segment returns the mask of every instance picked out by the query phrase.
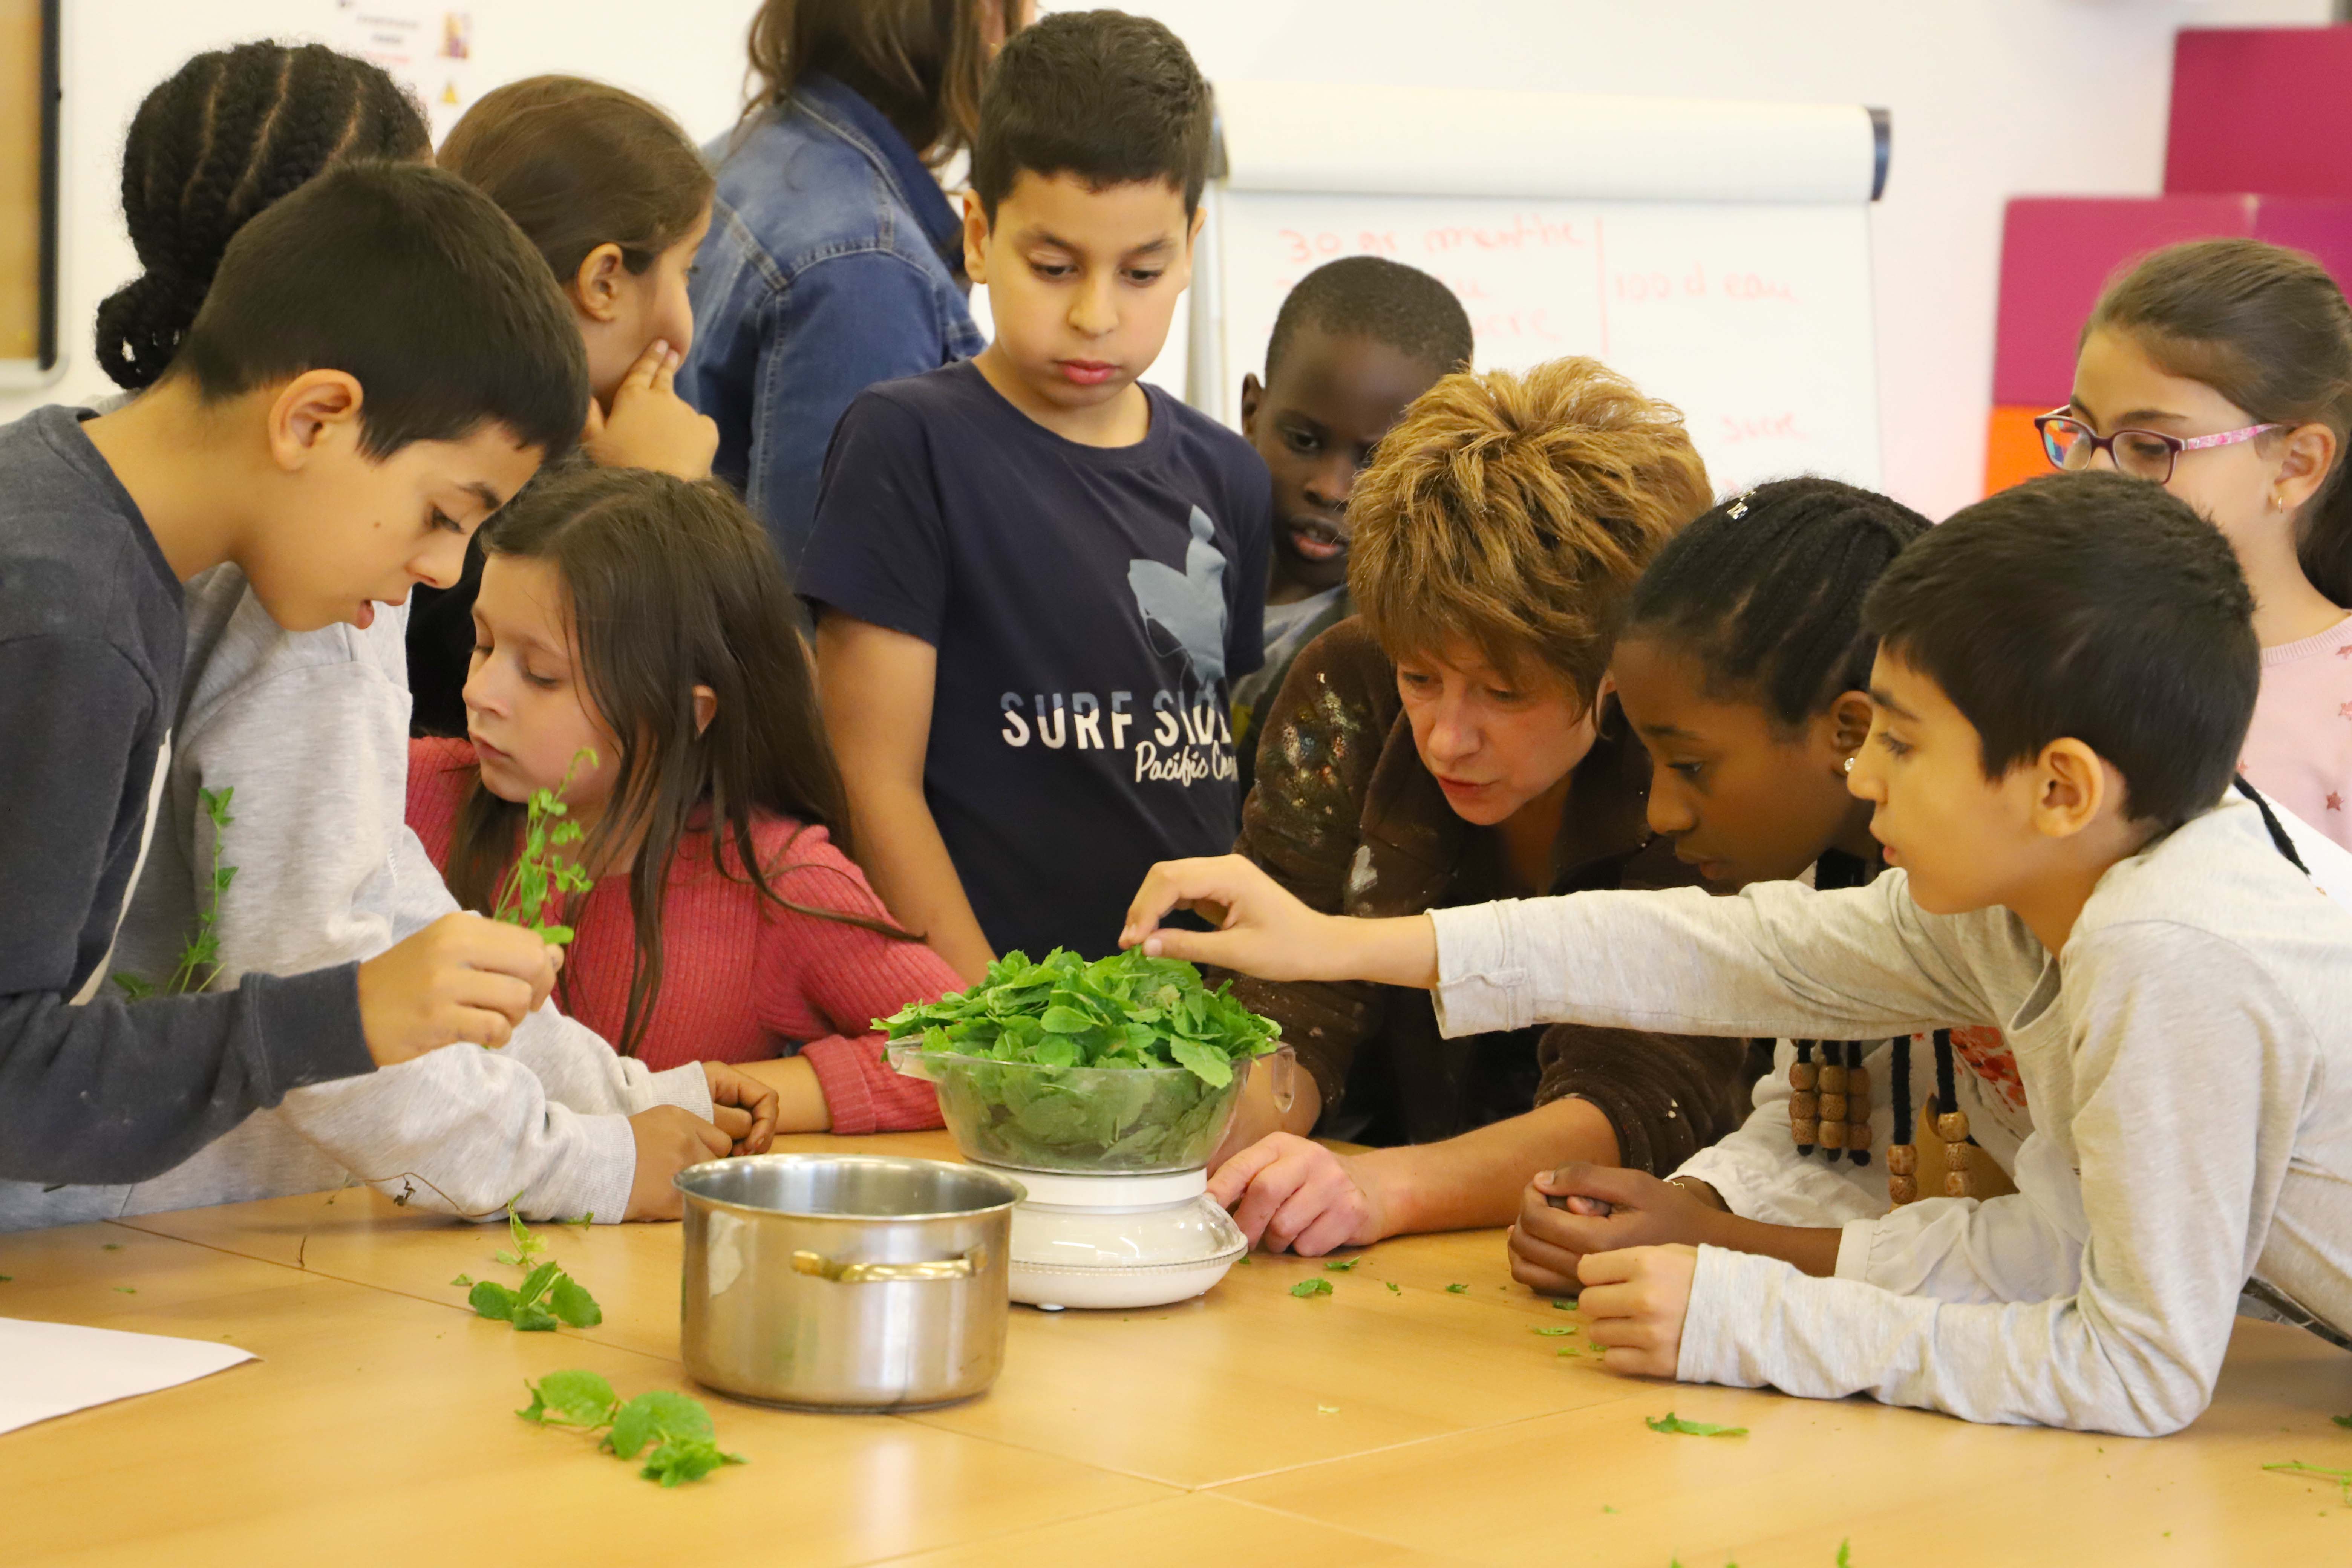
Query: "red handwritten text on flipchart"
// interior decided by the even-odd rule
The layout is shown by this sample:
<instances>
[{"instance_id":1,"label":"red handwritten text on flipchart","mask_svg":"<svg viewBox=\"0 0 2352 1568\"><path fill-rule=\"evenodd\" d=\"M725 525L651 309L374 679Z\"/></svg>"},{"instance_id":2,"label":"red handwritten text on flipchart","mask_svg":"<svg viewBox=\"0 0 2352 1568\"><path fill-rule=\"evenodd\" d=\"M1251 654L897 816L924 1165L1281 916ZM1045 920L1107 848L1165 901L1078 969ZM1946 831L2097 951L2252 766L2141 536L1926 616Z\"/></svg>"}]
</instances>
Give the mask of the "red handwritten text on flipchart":
<instances>
[{"instance_id":1,"label":"red handwritten text on flipchart","mask_svg":"<svg viewBox=\"0 0 2352 1568\"><path fill-rule=\"evenodd\" d=\"M1770 413L1738 416L1721 416L1718 429L1727 446L1762 441L1783 441L1804 442L1811 438L1800 425L1795 413Z\"/></svg>"},{"instance_id":2,"label":"red handwritten text on flipchart","mask_svg":"<svg viewBox=\"0 0 2352 1568\"><path fill-rule=\"evenodd\" d=\"M1796 296L1789 283L1750 271L1726 268L1713 272L1703 263L1694 263L1682 269L1618 270L1612 273L1608 290L1613 302L1634 305L1709 298L1745 302L1794 302Z\"/></svg>"}]
</instances>

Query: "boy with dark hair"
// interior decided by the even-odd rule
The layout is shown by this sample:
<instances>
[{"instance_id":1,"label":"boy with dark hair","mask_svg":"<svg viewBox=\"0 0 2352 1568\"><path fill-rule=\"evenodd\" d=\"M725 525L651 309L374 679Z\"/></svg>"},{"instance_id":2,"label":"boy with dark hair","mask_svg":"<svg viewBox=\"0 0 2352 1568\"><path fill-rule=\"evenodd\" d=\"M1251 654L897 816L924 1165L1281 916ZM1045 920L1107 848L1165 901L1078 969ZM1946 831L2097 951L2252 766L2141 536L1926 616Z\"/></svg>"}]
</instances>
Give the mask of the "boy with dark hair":
<instances>
[{"instance_id":1,"label":"boy with dark hair","mask_svg":"<svg viewBox=\"0 0 2352 1568\"><path fill-rule=\"evenodd\" d=\"M1753 885L1739 896L1600 893L1436 911L1425 921L1347 921L1310 913L1234 860L1158 868L1138 899L1129 935L1150 951L1305 978L1369 976L1432 988L1450 1032L1549 1020L1703 1033L1853 1038L1900 1035L1957 1020L2004 1029L2036 1115L2008 1197L1928 1197L1846 1227L1817 1278L1788 1262L1712 1246L1644 1245L1638 1220L1595 1213L1579 1271L1590 1331L1613 1370L1836 1397L1858 1392L1978 1419L2158 1436L2188 1425L2210 1402L2242 1291L2340 1342L2352 1316L2352 914L2311 885L2269 806L2231 782L2259 681L2251 597L2226 541L2158 486L2097 472L2037 480L1969 508L1906 550L1872 591L1864 624L1878 637L1871 736L1850 777L1895 869L1866 889L1819 893L1792 883ZM1206 903L1230 910L1229 929L1209 935L1152 930L1165 910ZM1964 1143L1966 1117L1945 1115L1932 1135Z\"/></svg>"},{"instance_id":2,"label":"boy with dark hair","mask_svg":"<svg viewBox=\"0 0 2352 1568\"><path fill-rule=\"evenodd\" d=\"M138 400L103 417L59 405L0 428L0 1179L77 1183L135 1181L166 1170L291 1088L372 1070L463 1039L497 1046L552 984L553 954L528 932L468 916L449 916L373 960L289 978L248 974L235 991L124 1004L100 993L120 918L145 853L177 713L185 647L184 582L221 563L236 563L274 619L290 630L373 621L374 602L399 602L415 582L454 580L467 534L577 434L588 394L579 337L541 261L495 205L454 178L417 165L361 165L331 171L252 220L231 244L168 374Z\"/></svg>"},{"instance_id":3,"label":"boy with dark hair","mask_svg":"<svg viewBox=\"0 0 2352 1568\"><path fill-rule=\"evenodd\" d=\"M1349 529L1344 511L1357 474L1370 462L1374 447L1412 402L1444 375L1467 367L1474 349L1471 322L1459 301L1437 278L1383 258L1359 256L1330 262L1308 273L1285 298L1269 337L1263 384L1255 374L1244 375L1241 399L1242 430L1271 472L1274 525L1264 629L1265 665L1234 684L1234 721L1244 796L1254 781L1255 711L1278 691L1300 649L1353 612L1347 591Z\"/></svg>"},{"instance_id":4,"label":"boy with dark hair","mask_svg":"<svg viewBox=\"0 0 2352 1568\"><path fill-rule=\"evenodd\" d=\"M867 390L845 413L828 454L802 591L819 607L817 643L826 713L871 879L898 916L974 979L999 950L1109 952L1135 880L1154 858L1223 848L1239 824L1229 683L1258 666L1268 531L1266 472L1243 439L1138 379L1159 354L1189 273L1210 142L1210 94L1181 43L1159 23L1107 10L1053 16L1009 40L984 92L964 221L967 272L989 289L997 337L976 360Z\"/></svg>"}]
</instances>

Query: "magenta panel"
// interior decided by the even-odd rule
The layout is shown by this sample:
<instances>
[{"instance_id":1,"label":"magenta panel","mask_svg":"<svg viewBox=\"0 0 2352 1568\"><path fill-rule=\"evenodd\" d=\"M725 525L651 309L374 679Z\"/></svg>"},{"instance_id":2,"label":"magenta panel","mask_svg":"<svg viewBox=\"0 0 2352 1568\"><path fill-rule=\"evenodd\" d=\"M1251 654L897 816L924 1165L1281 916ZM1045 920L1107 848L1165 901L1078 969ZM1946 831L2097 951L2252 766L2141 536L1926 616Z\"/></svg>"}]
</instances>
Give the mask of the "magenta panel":
<instances>
[{"instance_id":1,"label":"magenta panel","mask_svg":"<svg viewBox=\"0 0 2352 1568\"><path fill-rule=\"evenodd\" d=\"M1992 403L2054 406L2069 396L2080 328L2108 279L2122 267L2147 251L2189 239L2253 233L2256 198L2243 195L2098 198L2015 197L2008 204L2002 247Z\"/></svg>"},{"instance_id":2,"label":"magenta panel","mask_svg":"<svg viewBox=\"0 0 2352 1568\"><path fill-rule=\"evenodd\" d=\"M2177 35L2165 187L2169 194L2223 194L2252 190L2273 195L2352 198L2352 26L2252 29L2184 29Z\"/></svg>"}]
</instances>

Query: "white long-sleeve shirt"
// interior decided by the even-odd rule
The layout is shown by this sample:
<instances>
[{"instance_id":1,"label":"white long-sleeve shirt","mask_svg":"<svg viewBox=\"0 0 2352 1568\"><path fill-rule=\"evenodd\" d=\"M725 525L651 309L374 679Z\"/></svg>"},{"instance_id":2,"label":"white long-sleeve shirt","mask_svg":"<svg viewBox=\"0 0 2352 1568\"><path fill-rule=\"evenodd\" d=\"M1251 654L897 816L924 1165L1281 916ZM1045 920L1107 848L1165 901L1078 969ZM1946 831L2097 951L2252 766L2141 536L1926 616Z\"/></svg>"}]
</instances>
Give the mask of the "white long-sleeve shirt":
<instances>
[{"instance_id":1,"label":"white long-sleeve shirt","mask_svg":"<svg viewBox=\"0 0 2352 1568\"><path fill-rule=\"evenodd\" d=\"M160 983L173 969L211 876L213 833L199 806L198 789L234 788L221 861L237 868L219 905L220 988L247 971L290 973L373 956L458 907L404 821L408 710L404 639L405 610L379 606L373 626L288 634L270 620L234 567L218 568L188 584L189 654L178 738L153 843L118 941L112 967ZM320 1190L359 1176L425 1208L480 1216L499 1213L510 1198L527 1217L622 1219L635 1166L628 1115L666 1102L709 1116L708 1080L698 1064L655 1074L548 1005L523 1022L504 1051L455 1046L363 1077L299 1089L165 1174L132 1186L40 1187L0 1183L0 1231Z\"/></svg>"},{"instance_id":2,"label":"white long-sleeve shirt","mask_svg":"<svg viewBox=\"0 0 2352 1568\"><path fill-rule=\"evenodd\" d=\"M2185 1426L2210 1402L2242 1285L2252 1276L2336 1327L2352 1326L2352 915L2277 853L2255 808L2234 796L2105 873L2056 959L2006 910L1934 917L1914 904L1899 869L1864 889L1823 894L1777 883L1723 899L1698 892L1602 893L1433 911L1439 944L1439 1017L1451 1034L1559 1021L1681 1032L1869 1039L1972 1023L2001 1027L2013 1049L2035 1122L2017 1155L2013 1197L1921 1202L1867 1221L1853 1278L1811 1279L1779 1260L1702 1247L1677 1367L1680 1377L1835 1398L1857 1392L1973 1418L2154 1435Z\"/></svg>"}]
</instances>

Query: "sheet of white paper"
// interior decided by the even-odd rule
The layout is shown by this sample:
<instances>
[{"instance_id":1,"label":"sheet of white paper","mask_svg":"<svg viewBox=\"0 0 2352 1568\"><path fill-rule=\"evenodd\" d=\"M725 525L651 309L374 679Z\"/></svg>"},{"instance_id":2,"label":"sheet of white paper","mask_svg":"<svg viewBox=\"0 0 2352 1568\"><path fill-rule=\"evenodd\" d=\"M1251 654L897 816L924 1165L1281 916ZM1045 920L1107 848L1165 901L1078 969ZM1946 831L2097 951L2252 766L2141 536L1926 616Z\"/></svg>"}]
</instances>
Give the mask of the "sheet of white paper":
<instances>
[{"instance_id":1,"label":"sheet of white paper","mask_svg":"<svg viewBox=\"0 0 2352 1568\"><path fill-rule=\"evenodd\" d=\"M0 1434L79 1410L193 1381L257 1357L235 1345L34 1321L0 1319Z\"/></svg>"}]
</instances>

